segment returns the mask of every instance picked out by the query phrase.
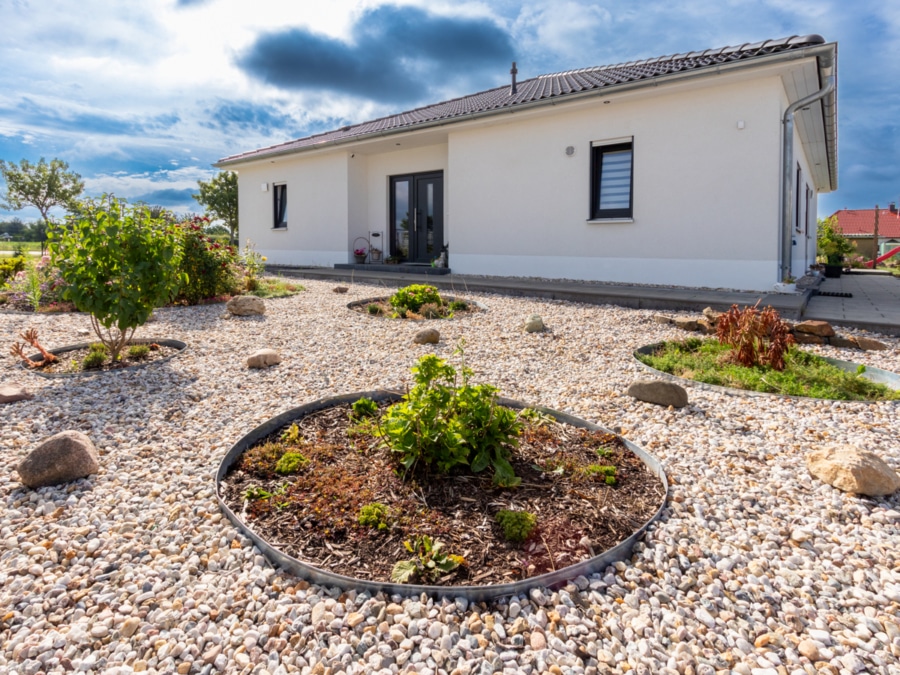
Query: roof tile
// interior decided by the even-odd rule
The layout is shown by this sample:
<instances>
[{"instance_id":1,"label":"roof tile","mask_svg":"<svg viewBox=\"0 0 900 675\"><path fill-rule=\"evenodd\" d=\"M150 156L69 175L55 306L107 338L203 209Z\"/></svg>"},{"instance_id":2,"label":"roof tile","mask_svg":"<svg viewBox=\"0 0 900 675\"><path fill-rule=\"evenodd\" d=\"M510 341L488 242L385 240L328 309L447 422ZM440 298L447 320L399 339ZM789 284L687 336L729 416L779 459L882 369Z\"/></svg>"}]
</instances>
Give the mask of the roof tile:
<instances>
[{"instance_id":1,"label":"roof tile","mask_svg":"<svg viewBox=\"0 0 900 675\"><path fill-rule=\"evenodd\" d=\"M344 126L339 129L223 158L219 163L230 163L286 153L331 142L348 141L374 133L411 129L421 124L457 118L476 113L515 107L524 104L666 75L823 43L825 39L817 35L791 37L754 43L642 60L607 66L593 67L539 76L517 83L517 94L512 94L508 85L354 125Z\"/></svg>"}]
</instances>

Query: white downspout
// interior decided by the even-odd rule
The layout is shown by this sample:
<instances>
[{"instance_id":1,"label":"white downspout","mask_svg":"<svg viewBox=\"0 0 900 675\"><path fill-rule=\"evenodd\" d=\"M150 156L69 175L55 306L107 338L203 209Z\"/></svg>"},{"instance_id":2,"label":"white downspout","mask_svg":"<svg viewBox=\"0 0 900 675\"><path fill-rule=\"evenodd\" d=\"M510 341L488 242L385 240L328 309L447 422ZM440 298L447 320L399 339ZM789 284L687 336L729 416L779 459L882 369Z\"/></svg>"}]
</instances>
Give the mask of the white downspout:
<instances>
[{"instance_id":1,"label":"white downspout","mask_svg":"<svg viewBox=\"0 0 900 675\"><path fill-rule=\"evenodd\" d=\"M834 64L830 58L826 63L821 63L820 69L826 76L825 85L818 91L794 103L788 107L783 116L782 212L781 217L781 259L779 281L791 275L793 235L792 230L792 217L794 194L794 169L793 165L794 125L794 114L799 110L823 98L832 92L835 86Z\"/></svg>"}]
</instances>

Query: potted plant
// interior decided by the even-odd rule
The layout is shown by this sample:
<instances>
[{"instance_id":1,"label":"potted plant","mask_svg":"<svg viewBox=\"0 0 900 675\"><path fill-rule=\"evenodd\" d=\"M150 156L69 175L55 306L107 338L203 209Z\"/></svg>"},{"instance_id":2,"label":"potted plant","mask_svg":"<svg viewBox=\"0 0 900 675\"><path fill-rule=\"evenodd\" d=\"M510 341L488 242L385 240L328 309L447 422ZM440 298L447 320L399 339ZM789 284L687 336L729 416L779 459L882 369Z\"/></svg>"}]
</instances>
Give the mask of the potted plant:
<instances>
[{"instance_id":1,"label":"potted plant","mask_svg":"<svg viewBox=\"0 0 900 675\"><path fill-rule=\"evenodd\" d=\"M818 255L825 258L825 278L840 278L844 257L853 251L853 246L847 238L836 228L836 216L830 218L819 220L817 230L817 241Z\"/></svg>"},{"instance_id":2,"label":"potted plant","mask_svg":"<svg viewBox=\"0 0 900 675\"><path fill-rule=\"evenodd\" d=\"M792 294L797 292L796 282L796 278L790 275L788 275L783 278L782 282L774 284L774 289L777 293Z\"/></svg>"},{"instance_id":3,"label":"potted plant","mask_svg":"<svg viewBox=\"0 0 900 675\"><path fill-rule=\"evenodd\" d=\"M362 247L354 249L354 254L355 262L359 264L365 263L367 252L366 248Z\"/></svg>"}]
</instances>

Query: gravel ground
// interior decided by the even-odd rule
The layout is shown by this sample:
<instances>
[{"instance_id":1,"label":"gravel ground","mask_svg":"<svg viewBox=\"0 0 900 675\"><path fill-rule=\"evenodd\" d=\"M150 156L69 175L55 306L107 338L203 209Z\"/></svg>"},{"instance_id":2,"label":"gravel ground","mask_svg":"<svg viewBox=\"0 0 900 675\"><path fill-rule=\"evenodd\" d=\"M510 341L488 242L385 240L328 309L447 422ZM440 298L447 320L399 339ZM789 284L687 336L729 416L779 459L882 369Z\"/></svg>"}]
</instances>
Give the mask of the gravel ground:
<instances>
[{"instance_id":1,"label":"gravel ground","mask_svg":"<svg viewBox=\"0 0 900 675\"><path fill-rule=\"evenodd\" d=\"M689 387L691 406L669 411L630 399L623 392L633 379L646 376L630 359L634 347L680 335L675 328L652 323L652 312L469 293L490 311L439 324L440 345L412 345L412 336L422 325L377 319L346 310L347 301L382 294L377 288L355 283L345 296L332 293L333 282L303 281L308 290L293 298L267 301L266 317L225 318L223 305L162 309L138 336L183 339L190 349L169 362L148 369L53 381L20 371L3 349L0 380L24 382L37 397L0 408L0 435L5 459L0 484L0 672L33 675L43 672L130 673L538 673L900 673L900 493L888 499L859 499L817 482L805 471L804 454L822 442L850 443L875 451L899 469L900 406L725 395ZM474 605L455 598L371 596L311 585L274 569L218 512L212 476L224 454L244 433L279 412L323 396L378 387L403 387L414 360L431 349L450 358L459 337L466 340L465 356L477 379L498 385L506 396L563 410L613 428L664 460L674 490L671 502L629 561L564 587ZM101 451L101 473L67 486L29 491L20 486L14 467L42 438L67 429L83 430ZM26 327L38 327L44 345L55 347L82 341L87 316L0 314L5 344ZM900 339L883 337L890 350L864 353L819 347L822 353L900 372ZM244 357L263 346L278 349L285 362L266 371L247 371ZM549 331L528 335L517 328L531 314L541 314Z\"/></svg>"}]
</instances>

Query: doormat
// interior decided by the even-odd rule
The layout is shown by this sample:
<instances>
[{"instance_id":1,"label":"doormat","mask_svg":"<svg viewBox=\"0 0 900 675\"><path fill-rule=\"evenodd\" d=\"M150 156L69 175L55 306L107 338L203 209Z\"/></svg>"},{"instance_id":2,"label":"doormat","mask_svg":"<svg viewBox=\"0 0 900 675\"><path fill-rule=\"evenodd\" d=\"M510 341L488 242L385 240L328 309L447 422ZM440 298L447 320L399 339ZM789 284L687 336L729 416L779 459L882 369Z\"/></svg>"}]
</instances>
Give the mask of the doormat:
<instances>
[{"instance_id":1,"label":"doormat","mask_svg":"<svg viewBox=\"0 0 900 675\"><path fill-rule=\"evenodd\" d=\"M820 291L817 295L828 297L834 297L851 298L853 297L852 293L846 292L836 292Z\"/></svg>"}]
</instances>

